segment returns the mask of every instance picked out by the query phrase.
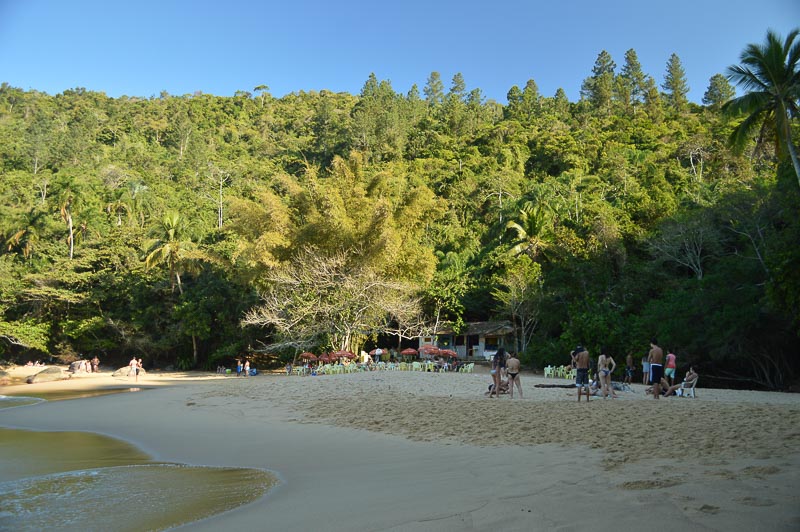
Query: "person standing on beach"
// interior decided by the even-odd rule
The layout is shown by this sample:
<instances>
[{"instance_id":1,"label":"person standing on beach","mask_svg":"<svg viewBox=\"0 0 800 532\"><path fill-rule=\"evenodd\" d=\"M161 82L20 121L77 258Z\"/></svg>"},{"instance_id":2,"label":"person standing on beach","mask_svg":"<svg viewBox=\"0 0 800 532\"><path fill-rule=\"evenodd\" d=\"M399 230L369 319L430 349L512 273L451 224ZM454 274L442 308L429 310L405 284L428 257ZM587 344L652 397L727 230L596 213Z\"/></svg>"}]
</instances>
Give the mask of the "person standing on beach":
<instances>
[{"instance_id":1,"label":"person standing on beach","mask_svg":"<svg viewBox=\"0 0 800 532\"><path fill-rule=\"evenodd\" d=\"M579 403L580 401L583 389L586 388L586 401L589 402L590 393L588 373L590 360L589 353L584 347L580 345L576 347L574 357L576 365L576 376L577 398Z\"/></svg>"},{"instance_id":2,"label":"person standing on beach","mask_svg":"<svg viewBox=\"0 0 800 532\"><path fill-rule=\"evenodd\" d=\"M653 395L655 399L659 399L661 390L661 380L663 376L663 356L664 358L663 350L657 345L657 341L654 337L650 342L651 348L648 355L648 361L650 364L650 381L653 386Z\"/></svg>"},{"instance_id":3,"label":"person standing on beach","mask_svg":"<svg viewBox=\"0 0 800 532\"><path fill-rule=\"evenodd\" d=\"M243 365L241 359L237 359L236 364L237 362L237 377L240 377L242 373L243 367Z\"/></svg>"},{"instance_id":4,"label":"person standing on beach","mask_svg":"<svg viewBox=\"0 0 800 532\"><path fill-rule=\"evenodd\" d=\"M625 376L623 382L625 384L632 385L632 379L634 375L634 371L633 356L629 353L626 357L626 365Z\"/></svg>"},{"instance_id":5,"label":"person standing on beach","mask_svg":"<svg viewBox=\"0 0 800 532\"><path fill-rule=\"evenodd\" d=\"M143 370L143 362L141 358L139 358L137 362L137 366L136 371L137 378L136 379L138 383L138 377L139 373Z\"/></svg>"},{"instance_id":6,"label":"person standing on beach","mask_svg":"<svg viewBox=\"0 0 800 532\"><path fill-rule=\"evenodd\" d=\"M611 384L611 375L616 368L616 364L614 360L611 356L607 355L604 347L601 347L601 354L598 359L597 368L598 378L600 382L603 398L607 398L610 393L613 398L618 398Z\"/></svg>"},{"instance_id":7,"label":"person standing on beach","mask_svg":"<svg viewBox=\"0 0 800 532\"><path fill-rule=\"evenodd\" d=\"M250 370L250 364L249 360L245 360L244 367L244 376L247 377L249 376Z\"/></svg>"},{"instance_id":8,"label":"person standing on beach","mask_svg":"<svg viewBox=\"0 0 800 532\"><path fill-rule=\"evenodd\" d=\"M502 379L502 372L505 367L505 351L503 348L499 348L492 359L491 373L493 380L494 387L489 396L490 397L499 397L500 384Z\"/></svg>"},{"instance_id":9,"label":"person standing on beach","mask_svg":"<svg viewBox=\"0 0 800 532\"><path fill-rule=\"evenodd\" d=\"M99 371L99 358L95 355L92 359L91 361L92 373L100 372Z\"/></svg>"},{"instance_id":10,"label":"person standing on beach","mask_svg":"<svg viewBox=\"0 0 800 532\"><path fill-rule=\"evenodd\" d=\"M519 392L519 397L522 398L523 394L521 387L519 372L520 374L520 361L512 351L506 363L508 378L508 385L511 399L513 399L514 393L515 384Z\"/></svg>"},{"instance_id":11,"label":"person standing on beach","mask_svg":"<svg viewBox=\"0 0 800 532\"><path fill-rule=\"evenodd\" d=\"M649 355L645 354L642 358L641 362L643 370L643 379L642 384L646 385L650 383L650 369Z\"/></svg>"},{"instance_id":12,"label":"person standing on beach","mask_svg":"<svg viewBox=\"0 0 800 532\"><path fill-rule=\"evenodd\" d=\"M670 387L674 384L674 380L676 368L676 355L670 352L666 356L666 364L664 372L664 376L669 380Z\"/></svg>"},{"instance_id":13,"label":"person standing on beach","mask_svg":"<svg viewBox=\"0 0 800 532\"><path fill-rule=\"evenodd\" d=\"M129 365L129 376L134 376L138 381L138 361L135 356L130 360Z\"/></svg>"}]
</instances>

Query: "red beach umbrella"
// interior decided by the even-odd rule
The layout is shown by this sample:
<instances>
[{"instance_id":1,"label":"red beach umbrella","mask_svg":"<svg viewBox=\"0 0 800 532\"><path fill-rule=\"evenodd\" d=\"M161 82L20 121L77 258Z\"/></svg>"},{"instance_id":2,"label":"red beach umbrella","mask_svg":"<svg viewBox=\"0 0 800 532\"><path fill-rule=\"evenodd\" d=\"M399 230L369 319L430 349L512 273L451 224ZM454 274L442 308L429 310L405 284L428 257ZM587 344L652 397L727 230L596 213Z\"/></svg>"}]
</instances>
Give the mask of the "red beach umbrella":
<instances>
[{"instance_id":1,"label":"red beach umbrella","mask_svg":"<svg viewBox=\"0 0 800 532\"><path fill-rule=\"evenodd\" d=\"M327 354L323 354L318 357L318 360L320 360L324 362L329 362L331 361L331 357Z\"/></svg>"},{"instance_id":2,"label":"red beach umbrella","mask_svg":"<svg viewBox=\"0 0 800 532\"><path fill-rule=\"evenodd\" d=\"M298 356L302 359L313 360L317 360L317 356L312 353L308 352L303 352Z\"/></svg>"},{"instance_id":3,"label":"red beach umbrella","mask_svg":"<svg viewBox=\"0 0 800 532\"><path fill-rule=\"evenodd\" d=\"M444 350L440 350L440 355L448 357L453 357L457 358L458 354L454 351L449 349L442 349Z\"/></svg>"},{"instance_id":4,"label":"red beach umbrella","mask_svg":"<svg viewBox=\"0 0 800 532\"><path fill-rule=\"evenodd\" d=\"M417 349L411 348L410 347L401 351L400 354L406 356L417 355L418 353Z\"/></svg>"},{"instance_id":5,"label":"red beach umbrella","mask_svg":"<svg viewBox=\"0 0 800 532\"><path fill-rule=\"evenodd\" d=\"M440 349L437 347L431 344L426 344L422 346L421 346L419 350L421 354L422 353L428 355L436 355L440 354Z\"/></svg>"}]
</instances>

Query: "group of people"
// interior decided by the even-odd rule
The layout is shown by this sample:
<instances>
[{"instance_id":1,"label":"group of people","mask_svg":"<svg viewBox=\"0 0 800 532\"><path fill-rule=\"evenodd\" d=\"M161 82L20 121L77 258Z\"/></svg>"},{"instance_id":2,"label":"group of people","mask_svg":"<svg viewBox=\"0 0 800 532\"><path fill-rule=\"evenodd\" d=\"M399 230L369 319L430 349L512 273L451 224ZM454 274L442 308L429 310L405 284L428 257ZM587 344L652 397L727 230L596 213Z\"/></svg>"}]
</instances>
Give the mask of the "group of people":
<instances>
[{"instance_id":1,"label":"group of people","mask_svg":"<svg viewBox=\"0 0 800 532\"><path fill-rule=\"evenodd\" d=\"M80 359L77 363L76 371L90 373L95 373L99 372L99 364L100 362L98 357L94 356L91 360Z\"/></svg>"},{"instance_id":2,"label":"group of people","mask_svg":"<svg viewBox=\"0 0 800 532\"><path fill-rule=\"evenodd\" d=\"M250 365L250 361L247 359L241 360L243 359L237 359L236 364L237 362L237 377L240 376L248 377L251 373Z\"/></svg>"},{"instance_id":3,"label":"group of people","mask_svg":"<svg viewBox=\"0 0 800 532\"><path fill-rule=\"evenodd\" d=\"M143 368L142 358L137 358L134 356L129 363L129 370L128 377L133 376L138 383L138 377Z\"/></svg>"},{"instance_id":4,"label":"group of people","mask_svg":"<svg viewBox=\"0 0 800 532\"><path fill-rule=\"evenodd\" d=\"M663 376L660 380L660 385L658 393L662 396L667 396L680 395L682 390L689 388L693 385L699 376L692 366L686 372L683 382L671 385ZM645 392L647 394L655 394L654 385L647 388Z\"/></svg>"},{"instance_id":5,"label":"group of people","mask_svg":"<svg viewBox=\"0 0 800 532\"><path fill-rule=\"evenodd\" d=\"M645 393L652 394L656 400L663 395L674 395L678 389L692 384L698 376L692 367L688 370L683 383L675 384L674 380L677 367L675 354L669 353L665 356L664 351L658 344L657 339L652 338L650 342L650 350L642 359L643 375L643 384L652 384ZM616 398L617 396L611 381L611 376L616 368L616 363L603 347L597 362L597 379L593 390L589 379L590 359L588 350L579 344L571 354L572 364L576 371L577 400L580 401L584 391L588 403L590 395L601 395L605 398L609 397ZM625 375L623 383L630 385L634 375L633 357L629 354L626 359Z\"/></svg>"},{"instance_id":6,"label":"group of people","mask_svg":"<svg viewBox=\"0 0 800 532\"><path fill-rule=\"evenodd\" d=\"M491 398L508 393L513 400L515 388L517 390L520 398L523 398L520 375L520 361L513 352L506 353L504 348L499 348L493 357L490 371L493 381L485 395Z\"/></svg>"},{"instance_id":7,"label":"group of people","mask_svg":"<svg viewBox=\"0 0 800 532\"><path fill-rule=\"evenodd\" d=\"M668 381L670 386L674 385L675 372L677 368L677 356L669 351L666 355L665 366L664 363L664 352L662 348L657 345L657 341L654 338L651 342L651 350L643 356L641 360L643 376L642 384L648 384L660 381L661 377L665 377ZM654 372L661 375L657 378L653 377ZM655 369L652 364L656 364ZM657 361L653 361L654 357Z\"/></svg>"}]
</instances>

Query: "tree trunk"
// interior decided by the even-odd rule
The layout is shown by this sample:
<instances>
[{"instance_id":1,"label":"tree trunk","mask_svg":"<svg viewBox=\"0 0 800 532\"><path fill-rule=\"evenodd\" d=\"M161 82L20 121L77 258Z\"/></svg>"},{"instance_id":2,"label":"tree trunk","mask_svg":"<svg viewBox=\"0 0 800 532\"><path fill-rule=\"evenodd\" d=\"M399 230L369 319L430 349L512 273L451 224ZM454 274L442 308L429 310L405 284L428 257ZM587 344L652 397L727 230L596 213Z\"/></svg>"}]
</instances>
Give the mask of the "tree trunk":
<instances>
[{"instance_id":1,"label":"tree trunk","mask_svg":"<svg viewBox=\"0 0 800 532\"><path fill-rule=\"evenodd\" d=\"M69 237L68 235L69 249L69 258L73 260L74 250L74 233L73 222L71 214L67 213L67 218Z\"/></svg>"},{"instance_id":2,"label":"tree trunk","mask_svg":"<svg viewBox=\"0 0 800 532\"><path fill-rule=\"evenodd\" d=\"M798 156L793 143L793 142L790 136L787 140L788 149L791 161L798 181L798 185L800 185L800 161L798 161Z\"/></svg>"}]
</instances>

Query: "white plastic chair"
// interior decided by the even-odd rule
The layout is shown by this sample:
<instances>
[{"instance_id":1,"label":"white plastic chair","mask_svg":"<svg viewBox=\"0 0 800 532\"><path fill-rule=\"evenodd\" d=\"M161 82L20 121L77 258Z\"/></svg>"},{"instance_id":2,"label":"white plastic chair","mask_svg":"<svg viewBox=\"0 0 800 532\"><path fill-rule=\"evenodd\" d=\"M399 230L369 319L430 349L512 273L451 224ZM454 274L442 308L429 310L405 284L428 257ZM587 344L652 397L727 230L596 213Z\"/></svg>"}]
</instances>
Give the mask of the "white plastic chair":
<instances>
[{"instance_id":1,"label":"white plastic chair","mask_svg":"<svg viewBox=\"0 0 800 532\"><path fill-rule=\"evenodd\" d=\"M676 395L683 397L689 397L696 398L695 390L697 382L699 379L699 375L692 382L688 384L683 382L680 389L676 390Z\"/></svg>"}]
</instances>

